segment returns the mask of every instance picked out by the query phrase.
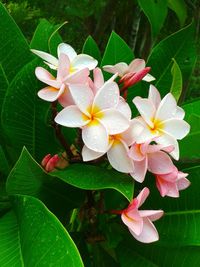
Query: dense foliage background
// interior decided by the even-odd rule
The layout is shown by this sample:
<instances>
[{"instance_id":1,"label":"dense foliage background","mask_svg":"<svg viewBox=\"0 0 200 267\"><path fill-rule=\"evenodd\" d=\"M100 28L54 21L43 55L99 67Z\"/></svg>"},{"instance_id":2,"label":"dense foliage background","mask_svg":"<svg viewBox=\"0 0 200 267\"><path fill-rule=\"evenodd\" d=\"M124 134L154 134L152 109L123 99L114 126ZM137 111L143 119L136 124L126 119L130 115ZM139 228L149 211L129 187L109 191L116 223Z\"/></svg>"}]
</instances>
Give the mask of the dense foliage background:
<instances>
[{"instance_id":1,"label":"dense foliage background","mask_svg":"<svg viewBox=\"0 0 200 267\"><path fill-rule=\"evenodd\" d=\"M200 109L199 91L200 83L200 40L199 35L200 5L199 1L170 0L106 1L95 0L73 1L50 1L4 1L0 6L0 109L1 116L0 136L0 266L68 266L72 267L87 266L123 266L198 266L200 262L200 228L199 167ZM57 45L63 41L72 45L77 51L87 53L99 60L99 66L124 61L128 63L135 57L147 59L147 65L152 67L152 75L156 77L155 85L163 95L170 91L174 94L186 112L186 119L191 125L191 133L180 143L181 157L178 167L188 173L191 187L182 193L180 199L161 198L156 191L154 179L149 175L146 183L153 193L147 205L148 208L165 210L166 216L156 224L160 234L160 241L150 245L141 244L133 239L125 227L121 225L120 218L102 212L102 204L104 210L124 208L133 197L133 180L128 176L107 169L104 165L72 164L64 170L46 174L38 163L48 153L62 153L63 149L57 141L51 124L49 104L38 99L37 92L43 85L35 79L34 67L44 64L30 52L30 47L55 54ZM142 82L129 91L128 99L130 103L134 95L147 96L148 85ZM68 141L72 144L77 135L75 130L62 129ZM134 196L142 187L135 185ZM134 106L132 112L136 115Z\"/></svg>"}]
</instances>

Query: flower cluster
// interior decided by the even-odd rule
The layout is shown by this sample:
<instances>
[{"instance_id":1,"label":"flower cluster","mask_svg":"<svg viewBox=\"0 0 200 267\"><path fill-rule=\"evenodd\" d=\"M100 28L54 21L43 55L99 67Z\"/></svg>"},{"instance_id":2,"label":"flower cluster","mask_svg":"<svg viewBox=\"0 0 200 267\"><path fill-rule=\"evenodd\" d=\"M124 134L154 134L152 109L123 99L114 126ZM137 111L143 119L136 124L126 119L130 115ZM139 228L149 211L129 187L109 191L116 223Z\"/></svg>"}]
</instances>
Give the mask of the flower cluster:
<instances>
[{"instance_id":1,"label":"flower cluster","mask_svg":"<svg viewBox=\"0 0 200 267\"><path fill-rule=\"evenodd\" d=\"M41 99L51 102L58 101L63 108L55 117L55 122L61 126L80 128L83 145L81 153L83 161L92 161L106 155L111 166L118 171L131 175L135 181L142 183L148 171L155 175L156 185L162 197L166 196L179 197L179 191L188 187L190 183L186 178L187 174L180 172L175 166L172 159L179 160L179 148L177 140L182 140L188 133L191 127L184 120L184 110L178 106L173 95L169 92L162 100L159 92L154 86L150 84L148 98L135 97L132 101L139 113L138 117L132 118L131 109L126 100L127 89L141 80L150 82L156 79L149 72L151 67L145 67L145 61L141 59L134 59L128 66L125 62L120 62L114 66L110 65L104 66L103 70L114 74L109 80L104 81L104 77L101 69L97 67L98 61L86 54L77 54L70 45L62 43L58 46L58 58L42 51L34 50L31 51L42 58L47 65L57 73L56 78L48 71L41 67L37 67L35 73L38 79L47 85L37 93ZM145 187L124 211L117 211L122 215L122 220L128 227L131 233L137 240L147 243L158 240L158 234L152 222L160 218L163 214L163 210L138 210L149 194L149 189ZM42 163L47 171L51 171L58 161L57 156L53 158L49 155ZM89 76L92 69L93 79Z\"/></svg>"}]
</instances>

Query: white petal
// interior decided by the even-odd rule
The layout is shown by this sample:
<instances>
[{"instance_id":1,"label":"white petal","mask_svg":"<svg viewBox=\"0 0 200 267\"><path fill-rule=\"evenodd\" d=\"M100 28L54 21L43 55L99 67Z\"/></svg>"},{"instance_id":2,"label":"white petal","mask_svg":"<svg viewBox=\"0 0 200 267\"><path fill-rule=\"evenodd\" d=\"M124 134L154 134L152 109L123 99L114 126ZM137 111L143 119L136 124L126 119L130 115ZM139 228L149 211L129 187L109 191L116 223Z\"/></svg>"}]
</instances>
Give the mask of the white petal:
<instances>
[{"instance_id":1,"label":"white petal","mask_svg":"<svg viewBox=\"0 0 200 267\"><path fill-rule=\"evenodd\" d=\"M108 109L101 112L98 112L95 116L99 118L99 119L105 127L106 128L109 135L113 135L121 133L128 129L128 128L130 124L129 120L120 112L114 109Z\"/></svg>"},{"instance_id":2,"label":"white petal","mask_svg":"<svg viewBox=\"0 0 200 267\"><path fill-rule=\"evenodd\" d=\"M144 76L142 80L147 81L145 82L150 82L155 80L155 76L154 78L151 74L148 73L145 77Z\"/></svg>"},{"instance_id":3,"label":"white petal","mask_svg":"<svg viewBox=\"0 0 200 267\"><path fill-rule=\"evenodd\" d=\"M163 127L163 131L170 135L179 140L183 139L189 132L190 130L190 125L186 122L182 120L178 119L170 119L165 121L164 120Z\"/></svg>"},{"instance_id":4,"label":"white petal","mask_svg":"<svg viewBox=\"0 0 200 267\"><path fill-rule=\"evenodd\" d=\"M100 68L96 68L93 70L93 75L95 88L95 90L96 88L95 93L99 90L98 89L102 87L104 83L104 78L102 72Z\"/></svg>"},{"instance_id":5,"label":"white petal","mask_svg":"<svg viewBox=\"0 0 200 267\"><path fill-rule=\"evenodd\" d=\"M86 69L79 70L73 73L68 75L65 80L65 83L69 85L70 84L83 84L87 83L89 74L89 69L86 68Z\"/></svg>"},{"instance_id":6,"label":"white petal","mask_svg":"<svg viewBox=\"0 0 200 267\"><path fill-rule=\"evenodd\" d=\"M73 48L69 45L64 43L60 43L62 44L59 44L57 50L58 56L59 58L61 53L66 54L69 58L71 62L77 55L77 54Z\"/></svg>"},{"instance_id":7,"label":"white petal","mask_svg":"<svg viewBox=\"0 0 200 267\"><path fill-rule=\"evenodd\" d=\"M174 118L177 110L177 104L175 99L171 93L168 93L161 101L156 113L155 117L156 121L157 119L161 121L168 120L166 119Z\"/></svg>"},{"instance_id":8,"label":"white petal","mask_svg":"<svg viewBox=\"0 0 200 267\"><path fill-rule=\"evenodd\" d=\"M132 161L128 156L128 148L126 144L119 140L115 140L107 153L108 159L110 163L113 168L120 172L127 173L129 173L133 171L133 165Z\"/></svg>"},{"instance_id":9,"label":"white petal","mask_svg":"<svg viewBox=\"0 0 200 267\"><path fill-rule=\"evenodd\" d=\"M130 121L130 125L128 129L120 134L122 140L126 142L125 143L129 146L132 145L135 141L135 131L134 126L132 122L133 121Z\"/></svg>"},{"instance_id":10,"label":"white petal","mask_svg":"<svg viewBox=\"0 0 200 267\"><path fill-rule=\"evenodd\" d=\"M53 102L59 98L64 91L65 87L63 86L59 89L57 89L53 87L47 86L49 87L46 87L42 89L38 92L38 96L42 99L46 101Z\"/></svg>"},{"instance_id":11,"label":"white petal","mask_svg":"<svg viewBox=\"0 0 200 267\"><path fill-rule=\"evenodd\" d=\"M82 151L82 155L83 161L86 161L84 162L94 160L104 155L106 153L102 152L104 153L100 152L97 152L88 148L86 145L84 145Z\"/></svg>"},{"instance_id":12,"label":"white petal","mask_svg":"<svg viewBox=\"0 0 200 267\"><path fill-rule=\"evenodd\" d=\"M133 135L136 142L137 143L139 144L147 142L158 136L159 136L160 133L157 131L151 131L149 126L142 120L144 119L137 120L139 119L134 119L132 120L133 128Z\"/></svg>"},{"instance_id":13,"label":"white petal","mask_svg":"<svg viewBox=\"0 0 200 267\"><path fill-rule=\"evenodd\" d=\"M85 54L80 54L76 56L71 63L73 68L77 70L83 69L85 68L89 68L87 69L92 70L97 66L98 62L97 60L90 56Z\"/></svg>"},{"instance_id":14,"label":"white petal","mask_svg":"<svg viewBox=\"0 0 200 267\"><path fill-rule=\"evenodd\" d=\"M144 243L151 243L157 241L159 238L158 232L153 224L148 218L144 218L143 221L143 227L142 231L140 235L136 235L130 228L129 230L136 240L137 240Z\"/></svg>"},{"instance_id":15,"label":"white petal","mask_svg":"<svg viewBox=\"0 0 200 267\"><path fill-rule=\"evenodd\" d=\"M133 102L136 106L141 115L146 122L150 127L153 127L154 125L152 121L153 117L154 119L155 111L156 111L154 106L152 102L148 99L144 99L138 96L133 99Z\"/></svg>"},{"instance_id":16,"label":"white petal","mask_svg":"<svg viewBox=\"0 0 200 267\"><path fill-rule=\"evenodd\" d=\"M61 111L59 112L55 118L55 122L61 125L68 127L81 127L89 123L89 121L83 113L74 105L75 106L69 106L65 108Z\"/></svg>"},{"instance_id":17,"label":"white petal","mask_svg":"<svg viewBox=\"0 0 200 267\"><path fill-rule=\"evenodd\" d=\"M183 119L185 115L185 112L181 107L177 106L176 115L175 113L175 118L179 119Z\"/></svg>"},{"instance_id":18,"label":"white petal","mask_svg":"<svg viewBox=\"0 0 200 267\"><path fill-rule=\"evenodd\" d=\"M119 89L118 85L114 82L108 82L110 83L105 83L98 91L94 99L93 107L96 109L96 107L100 110L105 109L114 108L118 105L119 99Z\"/></svg>"},{"instance_id":19,"label":"white petal","mask_svg":"<svg viewBox=\"0 0 200 267\"><path fill-rule=\"evenodd\" d=\"M119 73L118 74L121 78L128 70L128 65L126 63L122 62L118 63L114 65L107 65L103 66L103 70L107 72L115 74L115 73Z\"/></svg>"},{"instance_id":20,"label":"white petal","mask_svg":"<svg viewBox=\"0 0 200 267\"><path fill-rule=\"evenodd\" d=\"M45 52L33 49L31 49L31 53L32 52L47 62L44 63L50 63L50 67L52 64L53 68L53 69L57 69L58 65L58 59L50 54Z\"/></svg>"},{"instance_id":21,"label":"white petal","mask_svg":"<svg viewBox=\"0 0 200 267\"><path fill-rule=\"evenodd\" d=\"M62 55L60 55L58 64L57 77L58 80L62 81L66 78L65 77L69 75L70 63L68 56L62 53L60 54Z\"/></svg>"},{"instance_id":22,"label":"white petal","mask_svg":"<svg viewBox=\"0 0 200 267\"><path fill-rule=\"evenodd\" d=\"M148 99L151 100L155 107L157 109L161 101L161 97L159 92L155 86L151 85L150 84L149 90Z\"/></svg>"},{"instance_id":23,"label":"white petal","mask_svg":"<svg viewBox=\"0 0 200 267\"><path fill-rule=\"evenodd\" d=\"M119 112L120 111L129 121L131 118L131 110L128 104L123 97L120 96L119 98L119 102L116 108Z\"/></svg>"},{"instance_id":24,"label":"white petal","mask_svg":"<svg viewBox=\"0 0 200 267\"><path fill-rule=\"evenodd\" d=\"M93 93L89 86L80 84L72 84L68 86L73 99L75 103L82 112L88 116L90 116L90 110L92 103L93 97Z\"/></svg>"},{"instance_id":25,"label":"white petal","mask_svg":"<svg viewBox=\"0 0 200 267\"><path fill-rule=\"evenodd\" d=\"M174 149L173 151L169 153L175 160L178 160L179 158L179 146L177 140L173 137L165 133L163 133L163 135L156 138L156 142L158 143L166 146L171 145L175 148Z\"/></svg>"},{"instance_id":26,"label":"white petal","mask_svg":"<svg viewBox=\"0 0 200 267\"><path fill-rule=\"evenodd\" d=\"M130 63L128 68L128 72L132 72L136 73L140 71L145 68L145 61L142 59L137 58L135 59Z\"/></svg>"},{"instance_id":27,"label":"white petal","mask_svg":"<svg viewBox=\"0 0 200 267\"><path fill-rule=\"evenodd\" d=\"M83 141L88 148L97 152L103 152L105 153L107 151L109 143L109 137L107 132L105 128L101 123L96 120L93 120L93 121L84 127L83 128L82 133L82 137Z\"/></svg>"},{"instance_id":28,"label":"white petal","mask_svg":"<svg viewBox=\"0 0 200 267\"><path fill-rule=\"evenodd\" d=\"M35 74L38 79L43 82L53 87L58 88L61 86L61 83L56 80L47 70L41 67L37 67L35 70Z\"/></svg>"}]
</instances>

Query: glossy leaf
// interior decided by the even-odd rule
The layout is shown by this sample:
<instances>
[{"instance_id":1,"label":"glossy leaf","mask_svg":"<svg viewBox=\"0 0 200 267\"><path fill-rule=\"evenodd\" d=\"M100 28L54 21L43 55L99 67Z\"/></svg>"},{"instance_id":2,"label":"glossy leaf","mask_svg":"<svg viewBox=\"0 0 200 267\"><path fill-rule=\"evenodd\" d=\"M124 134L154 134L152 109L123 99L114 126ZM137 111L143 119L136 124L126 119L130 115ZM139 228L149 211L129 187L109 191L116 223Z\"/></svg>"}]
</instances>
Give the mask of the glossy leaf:
<instances>
[{"instance_id":1,"label":"glossy leaf","mask_svg":"<svg viewBox=\"0 0 200 267\"><path fill-rule=\"evenodd\" d=\"M39 161L48 153L54 153L57 151L58 147L54 137L54 132L49 121L46 125L45 115L49 108L49 103L41 100L37 95L38 89L42 88L42 84L36 79L34 71L36 66L38 66L38 61L34 60L22 68L10 85L7 91L2 109L2 125L5 132L10 141L10 143L17 154L19 155L24 145L25 145L32 155Z\"/></svg>"},{"instance_id":2,"label":"glossy leaf","mask_svg":"<svg viewBox=\"0 0 200 267\"><path fill-rule=\"evenodd\" d=\"M10 169L9 164L9 163L5 154L5 152L3 148L2 147L1 145L0 148L0 175L5 176L7 176L9 172Z\"/></svg>"},{"instance_id":3,"label":"glossy leaf","mask_svg":"<svg viewBox=\"0 0 200 267\"><path fill-rule=\"evenodd\" d=\"M13 197L13 206L14 210L9 212L0 219L0 233L1 239L0 252L1 256L0 261L0 265L5 267L14 266L46 266L50 264L53 266L61 266L82 267L84 266L79 253L74 243L66 230L58 220L44 205L44 204L34 197L18 195Z\"/></svg>"},{"instance_id":4,"label":"glossy leaf","mask_svg":"<svg viewBox=\"0 0 200 267\"><path fill-rule=\"evenodd\" d=\"M9 84L8 80L1 63L0 64L0 115L1 117L2 107L2 106L4 99L7 88ZM0 122L0 142L2 146L4 142L3 132L2 125Z\"/></svg>"},{"instance_id":5,"label":"glossy leaf","mask_svg":"<svg viewBox=\"0 0 200 267\"><path fill-rule=\"evenodd\" d=\"M0 33L1 31L0 38L0 64L6 76L8 81L10 82L21 68L33 58L31 53L27 42L16 24L12 18L7 11L2 3L0 3Z\"/></svg>"},{"instance_id":6,"label":"glossy leaf","mask_svg":"<svg viewBox=\"0 0 200 267\"><path fill-rule=\"evenodd\" d=\"M194 45L194 25L190 23L190 25L173 34L169 36L154 47L150 55L148 60L147 65L152 67L151 74L156 78L155 85L159 90L163 96L168 93L171 86L172 80L171 72L172 62L172 58L174 58L179 66L182 73L183 83L187 81L189 78L196 60L196 53Z\"/></svg>"},{"instance_id":7,"label":"glossy leaf","mask_svg":"<svg viewBox=\"0 0 200 267\"><path fill-rule=\"evenodd\" d=\"M132 200L133 192L133 180L130 176L117 172L113 170L108 170L104 168L90 165L82 164L74 164L69 166L64 170L50 173L50 175L55 176L72 185L79 188L89 190L112 189L116 190L126 197L129 201Z\"/></svg>"},{"instance_id":8,"label":"glossy leaf","mask_svg":"<svg viewBox=\"0 0 200 267\"><path fill-rule=\"evenodd\" d=\"M183 27L186 19L187 17L187 8L186 4L184 0L168 0L168 7L175 12L179 20L180 26Z\"/></svg>"},{"instance_id":9,"label":"glossy leaf","mask_svg":"<svg viewBox=\"0 0 200 267\"><path fill-rule=\"evenodd\" d=\"M95 41L91 36L88 36L88 37L85 42L83 46L82 53L87 54L93 57L100 63L101 61L101 54L96 42Z\"/></svg>"},{"instance_id":10,"label":"glossy leaf","mask_svg":"<svg viewBox=\"0 0 200 267\"><path fill-rule=\"evenodd\" d=\"M177 63L175 59L171 59L173 60L173 64L171 69L171 73L173 78L171 87L170 91L175 98L178 103L178 101L182 91L182 76L181 71L178 64Z\"/></svg>"},{"instance_id":11,"label":"glossy leaf","mask_svg":"<svg viewBox=\"0 0 200 267\"><path fill-rule=\"evenodd\" d=\"M55 177L50 177L36 161L32 157L26 149L24 148L18 160L9 175L7 181L6 188L9 195L16 194L20 194L33 196L39 198L55 213L61 218L66 217L66 212L76 207L79 207L84 200L84 196L83 192L68 185L63 182ZM64 202L67 205L63 205Z\"/></svg>"},{"instance_id":12,"label":"glossy leaf","mask_svg":"<svg viewBox=\"0 0 200 267\"><path fill-rule=\"evenodd\" d=\"M160 31L164 23L165 19L166 18L168 9L167 8L167 0L149 0L147 4L147 1L145 0L138 0L138 2L145 15L146 15L151 25L152 35L154 37L156 37Z\"/></svg>"}]
</instances>

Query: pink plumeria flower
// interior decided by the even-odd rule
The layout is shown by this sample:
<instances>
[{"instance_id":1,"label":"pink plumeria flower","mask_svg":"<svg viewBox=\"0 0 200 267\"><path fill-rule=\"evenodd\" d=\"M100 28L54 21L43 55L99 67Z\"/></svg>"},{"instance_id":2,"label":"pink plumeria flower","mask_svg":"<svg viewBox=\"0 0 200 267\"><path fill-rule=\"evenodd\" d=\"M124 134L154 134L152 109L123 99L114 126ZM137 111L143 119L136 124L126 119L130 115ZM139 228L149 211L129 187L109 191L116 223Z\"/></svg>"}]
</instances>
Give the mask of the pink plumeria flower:
<instances>
[{"instance_id":1,"label":"pink plumeria flower","mask_svg":"<svg viewBox=\"0 0 200 267\"><path fill-rule=\"evenodd\" d=\"M147 73L150 71L150 68L148 67L145 68L145 61L142 59L137 59L139 58L135 59L129 64L129 65L123 62L118 63L114 65L107 65L103 67L104 70L111 73L118 73L119 77L121 77L120 82L121 84L122 82L124 83L124 87L129 87L138 82L141 80L143 80L149 82L150 82L156 79L151 75Z\"/></svg>"},{"instance_id":2,"label":"pink plumeria flower","mask_svg":"<svg viewBox=\"0 0 200 267\"><path fill-rule=\"evenodd\" d=\"M44 63L48 65L51 69L58 69L59 63L59 59L61 54L64 54L68 56L70 64L69 66L69 70L70 74L83 69L87 68L90 70L94 69L97 65L98 64L97 60L90 56L85 54L81 54L77 55L77 54L73 48L69 45L64 43L60 43L62 44L59 44L57 49L58 59L50 54L45 52L33 49L31 49L32 52L44 60Z\"/></svg>"},{"instance_id":3,"label":"pink plumeria flower","mask_svg":"<svg viewBox=\"0 0 200 267\"><path fill-rule=\"evenodd\" d=\"M154 144L150 144L150 141L144 143L140 144L134 143L131 147L129 153L129 157L133 160L134 166L134 172L130 173L133 178L137 181L141 183L144 181L147 170L155 174L166 174L172 171L174 167L173 163L168 154L164 153L173 151L173 146L169 146Z\"/></svg>"},{"instance_id":4,"label":"pink plumeria flower","mask_svg":"<svg viewBox=\"0 0 200 267\"><path fill-rule=\"evenodd\" d=\"M173 170L170 172L166 174L160 174L155 175L156 177L156 185L162 197L167 196L176 198L179 197L179 191L182 190L186 189L190 185L190 181L186 178L188 175L189 174L178 171L178 169L174 166Z\"/></svg>"},{"instance_id":5,"label":"pink plumeria flower","mask_svg":"<svg viewBox=\"0 0 200 267\"><path fill-rule=\"evenodd\" d=\"M183 120L185 114L183 109L177 106L176 100L171 93L168 93L162 100L158 91L153 85L150 85L149 94L148 98L142 98L138 96L133 99L133 102L136 106L142 117L135 119L135 139L137 143L143 143L156 137L157 137L156 142L167 146L172 145L174 146L174 150L170 153L177 161L179 158L179 149L177 140L181 140L189 133L190 127L188 123Z\"/></svg>"},{"instance_id":6,"label":"pink plumeria flower","mask_svg":"<svg viewBox=\"0 0 200 267\"><path fill-rule=\"evenodd\" d=\"M121 216L122 220L124 223L128 228L130 232L136 240L137 240L144 243L149 243L157 241L159 237L158 233L152 221L156 221L157 220L163 215L163 211L161 210L139 210L140 206L144 203L150 192L148 188L146 187L145 187L136 198L134 198L130 204L127 209L123 210Z\"/></svg>"},{"instance_id":7,"label":"pink plumeria flower","mask_svg":"<svg viewBox=\"0 0 200 267\"><path fill-rule=\"evenodd\" d=\"M41 67L37 67L35 71L36 77L41 81L47 84L48 86L42 89L38 92L38 96L42 99L46 101L53 102L57 100L58 100L61 105L65 107L74 103L68 87L71 84L81 83L85 84L88 81L89 71L87 68L83 69L70 74L70 64L68 56L64 54L60 54L58 65L57 75L56 79L45 69Z\"/></svg>"},{"instance_id":8,"label":"pink plumeria flower","mask_svg":"<svg viewBox=\"0 0 200 267\"><path fill-rule=\"evenodd\" d=\"M122 132L128 129L130 123L128 119L119 111L116 108L120 100L119 92L119 88L115 82L106 82L98 91L95 96L90 87L79 85L70 85L69 88L73 98L76 105L72 105L64 109L56 116L55 120L57 123L67 127L80 127L82 130L82 138L84 143L88 148L97 152L106 152L109 144L109 135L114 135Z\"/></svg>"}]
</instances>

